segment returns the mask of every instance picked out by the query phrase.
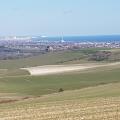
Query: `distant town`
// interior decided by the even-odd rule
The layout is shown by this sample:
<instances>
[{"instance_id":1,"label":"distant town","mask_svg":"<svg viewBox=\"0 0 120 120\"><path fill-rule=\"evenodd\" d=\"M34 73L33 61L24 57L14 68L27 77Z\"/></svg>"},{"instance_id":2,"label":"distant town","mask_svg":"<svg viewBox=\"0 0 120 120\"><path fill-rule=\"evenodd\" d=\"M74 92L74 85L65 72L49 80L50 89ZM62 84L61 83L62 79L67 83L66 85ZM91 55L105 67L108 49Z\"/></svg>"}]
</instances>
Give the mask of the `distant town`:
<instances>
[{"instance_id":1,"label":"distant town","mask_svg":"<svg viewBox=\"0 0 120 120\"><path fill-rule=\"evenodd\" d=\"M0 37L0 60L15 59L28 57L37 55L42 54L46 54L48 52L53 52L67 50L73 50L85 48L120 48L120 42L77 42L71 42L65 41L63 37L61 37L61 40L53 41L55 40L49 41L45 40L46 36L13 36L6 36L4 37Z\"/></svg>"}]
</instances>

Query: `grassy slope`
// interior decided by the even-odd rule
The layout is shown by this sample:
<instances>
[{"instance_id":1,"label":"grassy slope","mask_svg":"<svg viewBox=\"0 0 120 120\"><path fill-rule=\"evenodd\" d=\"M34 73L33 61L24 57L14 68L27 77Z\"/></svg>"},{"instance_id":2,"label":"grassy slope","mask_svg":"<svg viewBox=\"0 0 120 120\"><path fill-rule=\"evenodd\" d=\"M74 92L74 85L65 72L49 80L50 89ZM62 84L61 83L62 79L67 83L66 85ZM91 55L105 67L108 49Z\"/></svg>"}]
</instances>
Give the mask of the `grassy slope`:
<instances>
[{"instance_id":1,"label":"grassy slope","mask_svg":"<svg viewBox=\"0 0 120 120\"><path fill-rule=\"evenodd\" d=\"M18 69L24 67L37 66L49 64L62 64L62 62L66 62L64 63L71 61L72 59L72 61L76 59L83 58L84 58L84 55L82 51L63 51L59 52L51 53L43 54L38 56L34 56L29 58L20 59L12 60L0 60L0 77L7 76L25 75L29 75L29 73L28 72L24 70L23 70ZM6 70L7 69L9 70Z\"/></svg>"},{"instance_id":2,"label":"grassy slope","mask_svg":"<svg viewBox=\"0 0 120 120\"><path fill-rule=\"evenodd\" d=\"M10 70L0 70L0 77L13 76L22 76L29 75L29 72L26 70L16 69L12 69Z\"/></svg>"},{"instance_id":3,"label":"grassy slope","mask_svg":"<svg viewBox=\"0 0 120 120\"><path fill-rule=\"evenodd\" d=\"M0 68L3 69L13 69L25 67L36 66L42 65L53 64L61 64L66 63L64 64L74 61L79 61L79 63L84 62L89 62L85 60L87 59L85 59L87 54L95 52L96 50L100 50L98 49L92 48L94 49L88 49L76 50L72 51L72 50L57 52L53 52L45 54L43 54L41 55L28 58L13 60L1 60L0 63Z\"/></svg>"},{"instance_id":4,"label":"grassy slope","mask_svg":"<svg viewBox=\"0 0 120 120\"><path fill-rule=\"evenodd\" d=\"M67 61L72 60L77 57L79 60L79 55L82 53L76 52L72 54L70 53L72 52L64 53L59 53L53 55L53 53L48 54L41 58L40 56L29 59L24 59L9 61L2 61L0 64L0 68L10 68L9 72L5 70L1 70L0 73L3 78L0 78L0 92L3 93L5 92L4 96L12 96L8 93L14 93L16 94L11 94L15 97L24 95L24 97L29 95L38 96L51 93L55 93L56 94L47 95L37 98L30 99L13 103L4 104L0 104L0 118L4 118L8 120L20 119L24 120L27 119L31 120L36 119L34 120L41 119L49 119L54 120L58 119L62 120L67 119L78 120L82 119L99 120L105 119L104 120L112 119L110 120L118 120L120 117L120 66L105 67L97 69L95 69L79 72L74 72L63 74L58 75L42 76L21 76L7 77L1 74L5 73L7 76L15 74L16 75L29 74L18 70L17 68L21 67L48 64L52 64L59 63L62 61ZM61 93L57 93L59 88L63 88L66 92ZM84 54L80 55L84 58ZM78 90L73 91L75 89L82 89ZM66 91L67 90L73 90L71 91ZM2 93L0 97L4 95L2 95Z\"/></svg>"},{"instance_id":5,"label":"grassy slope","mask_svg":"<svg viewBox=\"0 0 120 120\"><path fill-rule=\"evenodd\" d=\"M44 120L42 119L51 120L57 120L55 119L64 120L68 119L77 120L83 119L86 120L86 119L93 120L102 120L102 119L106 120L110 119L113 120L117 120L120 116L120 88L120 83L115 84L114 82L114 84L102 85L100 86L87 88L79 90L71 91L66 91L62 93L55 94L43 96L43 97L35 99L31 99L20 102L13 103L3 104L0 105L0 118L4 118L8 120L17 120L21 119L24 120L34 120L32 119L39 120Z\"/></svg>"},{"instance_id":6,"label":"grassy slope","mask_svg":"<svg viewBox=\"0 0 120 120\"><path fill-rule=\"evenodd\" d=\"M115 98L113 97L118 98L116 97L120 98L120 83L112 83L105 85L101 85L93 87L84 88L79 90L70 90L59 93L55 93L41 96L42 97L33 98L23 101L15 102L17 103L0 104L0 107L4 106L4 107L8 106L11 107L15 107L15 105L19 105L32 104L38 103L42 105L43 104L51 103L56 102L65 101L78 100L82 101L86 100L90 100L94 99L95 100L101 98ZM11 106L12 105L14 106Z\"/></svg>"},{"instance_id":7,"label":"grassy slope","mask_svg":"<svg viewBox=\"0 0 120 120\"><path fill-rule=\"evenodd\" d=\"M0 91L3 92L11 92L23 94L39 96L44 94L55 93L53 92L58 92L59 88L63 88L64 90L68 90L79 89L87 87L94 86L102 84L114 83L115 82L120 82L120 66L117 66L117 68L115 67L102 68L84 71L82 72L70 72L72 73L54 75L42 76L23 76L13 77L6 77L0 78Z\"/></svg>"},{"instance_id":8,"label":"grassy slope","mask_svg":"<svg viewBox=\"0 0 120 120\"><path fill-rule=\"evenodd\" d=\"M40 56L35 56L27 58L20 59L8 60L0 60L0 69L14 69L24 67L36 66L40 65L53 64L74 63L79 62L77 63L86 62L91 62L87 60L88 56L87 55L91 53L95 53L94 52L103 50L110 51L113 53L115 53L110 57L110 61L111 60L115 61L112 59L113 57L116 58L116 56L119 60L120 56L120 49L109 49L105 48L107 49L97 48L87 48L89 49L73 50L63 51L55 52L51 52L46 54L38 55Z\"/></svg>"},{"instance_id":9,"label":"grassy slope","mask_svg":"<svg viewBox=\"0 0 120 120\"><path fill-rule=\"evenodd\" d=\"M58 92L59 88L63 88L64 90L68 90L79 89L91 86L97 86L95 85L105 84L113 82L120 82L120 76L119 72L120 70L120 66L111 67L107 68L105 67L100 69L88 70L85 72L75 72L64 74L57 75L41 76L29 76L29 74L27 71L21 70L20 71L19 67L31 66L49 64L54 64L61 63L61 61L64 61L66 63L72 62L72 60L75 61L80 58L85 59L85 54L88 53L92 53L97 50L95 49L82 49L84 50L70 51L65 51L54 53L50 53L34 57L16 60L0 61L1 62L0 65L1 68L7 68L10 70L0 70L0 91L2 92L6 92L22 94L39 96L44 94L55 93L53 92ZM81 60L82 59L78 60L81 64Z\"/></svg>"},{"instance_id":10,"label":"grassy slope","mask_svg":"<svg viewBox=\"0 0 120 120\"><path fill-rule=\"evenodd\" d=\"M0 60L0 69L8 69L7 71L5 70L0 70L0 76L9 76L20 75L24 74L28 75L28 73L24 71L23 72L18 68L27 67L36 66L52 64L74 64L74 63L76 64L90 62L88 63L94 62L96 61L88 61L88 58L89 54L94 53L96 51L101 50L105 50L103 49L90 48L88 49L75 50L73 51L71 50L58 52L43 54L38 56L34 56L29 58L20 59L12 60ZM120 52L118 50L114 49L110 50L114 53L109 60L114 61L113 57L114 58L119 60Z\"/></svg>"},{"instance_id":11,"label":"grassy slope","mask_svg":"<svg viewBox=\"0 0 120 120\"><path fill-rule=\"evenodd\" d=\"M8 60L0 61L0 68L3 69L14 69L23 67L34 66L42 65L51 64L56 64L62 61L65 61L81 57L83 57L82 53L79 51L78 52L72 51L63 51L61 52L57 52L53 53L43 54L41 55L28 58L13 60Z\"/></svg>"}]
</instances>

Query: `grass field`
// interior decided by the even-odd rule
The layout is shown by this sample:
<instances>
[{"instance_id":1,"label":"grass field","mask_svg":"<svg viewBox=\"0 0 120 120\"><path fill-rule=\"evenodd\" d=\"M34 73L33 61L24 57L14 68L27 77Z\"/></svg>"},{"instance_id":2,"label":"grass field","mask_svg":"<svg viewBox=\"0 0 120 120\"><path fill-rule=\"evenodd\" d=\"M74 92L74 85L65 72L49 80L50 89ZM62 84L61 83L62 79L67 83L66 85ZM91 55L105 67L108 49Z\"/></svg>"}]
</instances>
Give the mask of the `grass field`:
<instances>
[{"instance_id":1,"label":"grass field","mask_svg":"<svg viewBox=\"0 0 120 120\"><path fill-rule=\"evenodd\" d=\"M0 61L0 68L3 69L13 69L25 67L36 66L42 65L53 64L57 64L62 62L63 61L67 61L72 60L76 58L85 57L82 55L84 54L80 52L82 51L74 52L76 51L68 51L64 52L63 51L59 52L51 53L43 54L41 55L28 58L13 60L8 60Z\"/></svg>"},{"instance_id":2,"label":"grass field","mask_svg":"<svg viewBox=\"0 0 120 120\"><path fill-rule=\"evenodd\" d=\"M84 71L73 72L69 73L52 75L42 76L15 76L1 77L0 80L0 91L3 92L11 92L21 93L29 95L35 95L40 96L44 94L48 94L56 92L58 92L59 88L64 88L62 89L67 90L80 89L86 87L99 85L101 84L105 84L117 82L120 82L120 64L118 67L118 64L115 68L115 66L107 67L108 68L103 67L98 69L97 68L91 69Z\"/></svg>"},{"instance_id":3,"label":"grass field","mask_svg":"<svg viewBox=\"0 0 120 120\"><path fill-rule=\"evenodd\" d=\"M49 95L46 95L40 98L34 98L20 102L11 103L3 104L0 105L0 118L2 118L5 120L53 120L64 120L68 119L75 120L119 120L120 116L120 88L120 84L110 84L106 85L103 85L95 87L91 87L79 90L71 91L66 91L62 93L58 93Z\"/></svg>"},{"instance_id":4,"label":"grass field","mask_svg":"<svg viewBox=\"0 0 120 120\"><path fill-rule=\"evenodd\" d=\"M98 50L100 49L95 49L95 48L93 49L88 49L74 50L62 51L56 52L52 52L45 54L44 54L37 56L27 58L12 60L1 60L0 63L0 68L3 69L13 69L27 67L36 66L45 65L60 64L76 63L77 61L78 63L91 62L85 59L87 59L87 55L91 53L93 53Z\"/></svg>"},{"instance_id":5,"label":"grass field","mask_svg":"<svg viewBox=\"0 0 120 120\"><path fill-rule=\"evenodd\" d=\"M39 56L35 56L35 57L16 60L10 60L0 61L0 120L119 120L120 116L120 65L106 66L101 67L97 68L92 68L84 70L78 71L73 71L65 73L61 73L53 75L37 76L31 76L26 70L22 70L19 68L25 67L38 66L42 65L63 64L72 64L77 63L92 64L90 63L99 64L105 64L111 62L111 60L109 61L95 62L97 61L89 61L86 57L87 54L96 51L95 49L90 49L92 50L87 49L82 51L71 51L52 53L44 54ZM65 92L58 92L61 87ZM116 53L120 50L112 50Z\"/></svg>"}]
</instances>

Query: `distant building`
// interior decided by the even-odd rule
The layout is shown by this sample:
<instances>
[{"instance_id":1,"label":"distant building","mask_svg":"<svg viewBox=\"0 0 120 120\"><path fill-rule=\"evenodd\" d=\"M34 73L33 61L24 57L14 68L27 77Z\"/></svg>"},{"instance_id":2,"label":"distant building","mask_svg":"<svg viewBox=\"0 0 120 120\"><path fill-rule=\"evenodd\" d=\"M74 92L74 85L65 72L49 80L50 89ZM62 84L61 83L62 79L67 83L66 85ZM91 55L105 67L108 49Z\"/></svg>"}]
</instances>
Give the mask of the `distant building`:
<instances>
[{"instance_id":1,"label":"distant building","mask_svg":"<svg viewBox=\"0 0 120 120\"><path fill-rule=\"evenodd\" d=\"M46 51L47 52L53 51L54 50L53 47L49 46L47 46Z\"/></svg>"}]
</instances>

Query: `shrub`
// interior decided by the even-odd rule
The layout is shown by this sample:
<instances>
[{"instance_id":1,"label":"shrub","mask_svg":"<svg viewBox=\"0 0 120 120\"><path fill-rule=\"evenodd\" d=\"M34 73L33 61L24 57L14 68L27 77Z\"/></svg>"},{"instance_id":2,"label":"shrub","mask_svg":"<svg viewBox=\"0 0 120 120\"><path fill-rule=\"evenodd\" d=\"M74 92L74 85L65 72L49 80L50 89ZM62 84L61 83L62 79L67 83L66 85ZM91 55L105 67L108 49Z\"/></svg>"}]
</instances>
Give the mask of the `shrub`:
<instances>
[{"instance_id":1,"label":"shrub","mask_svg":"<svg viewBox=\"0 0 120 120\"><path fill-rule=\"evenodd\" d=\"M63 92L64 91L61 87L58 92Z\"/></svg>"}]
</instances>

